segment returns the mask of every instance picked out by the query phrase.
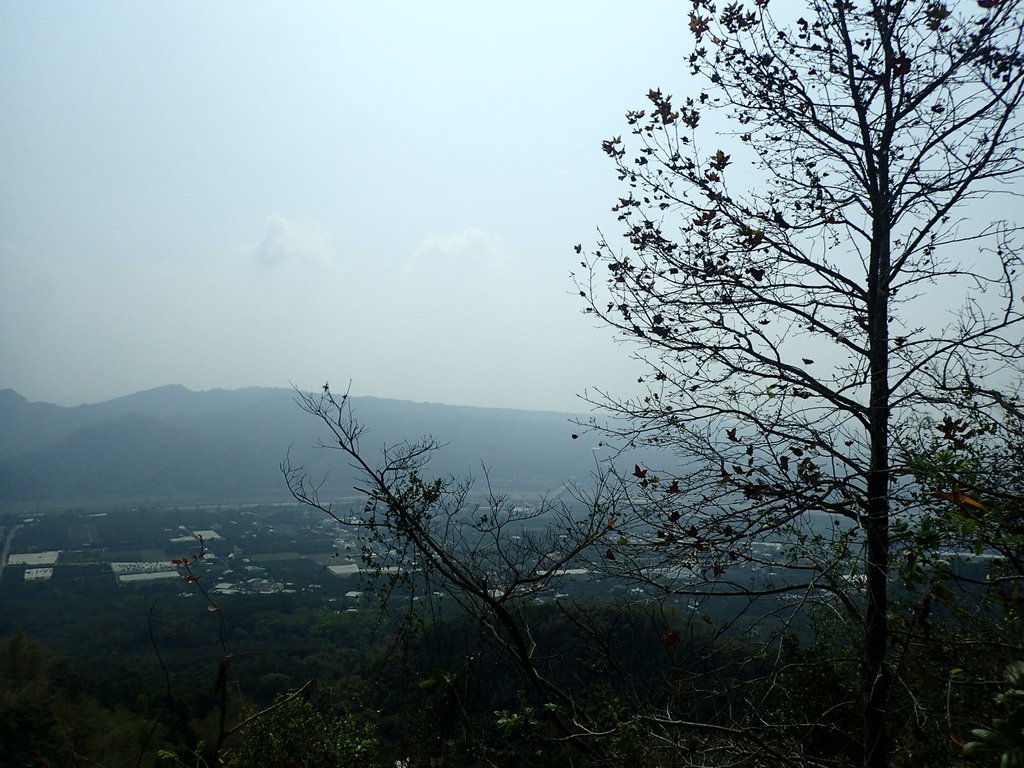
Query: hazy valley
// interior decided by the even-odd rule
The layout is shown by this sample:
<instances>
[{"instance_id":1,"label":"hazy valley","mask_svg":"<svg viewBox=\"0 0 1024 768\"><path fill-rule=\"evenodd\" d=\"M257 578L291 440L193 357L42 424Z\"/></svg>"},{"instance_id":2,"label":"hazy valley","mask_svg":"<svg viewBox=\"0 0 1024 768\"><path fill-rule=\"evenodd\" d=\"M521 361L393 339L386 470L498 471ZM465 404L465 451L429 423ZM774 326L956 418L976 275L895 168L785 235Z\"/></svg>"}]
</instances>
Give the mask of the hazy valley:
<instances>
[{"instance_id":1,"label":"hazy valley","mask_svg":"<svg viewBox=\"0 0 1024 768\"><path fill-rule=\"evenodd\" d=\"M125 502L161 504L290 501L279 467L286 455L327 480L325 492L341 497L351 496L354 475L336 453L315 447L328 436L318 423L298 408L293 390L260 388L193 392L179 386L168 386L97 404L68 407L29 402L12 390L0 391L0 509L13 510ZM567 481L586 483L607 451L594 450L600 438L571 439L582 430L570 423L571 414L453 406L353 397L354 414L368 429L363 441L374 455L377 447L430 435L445 445L431 457L430 471L439 475L480 475L486 466L495 485L508 492L541 494L559 492Z\"/></svg>"}]
</instances>

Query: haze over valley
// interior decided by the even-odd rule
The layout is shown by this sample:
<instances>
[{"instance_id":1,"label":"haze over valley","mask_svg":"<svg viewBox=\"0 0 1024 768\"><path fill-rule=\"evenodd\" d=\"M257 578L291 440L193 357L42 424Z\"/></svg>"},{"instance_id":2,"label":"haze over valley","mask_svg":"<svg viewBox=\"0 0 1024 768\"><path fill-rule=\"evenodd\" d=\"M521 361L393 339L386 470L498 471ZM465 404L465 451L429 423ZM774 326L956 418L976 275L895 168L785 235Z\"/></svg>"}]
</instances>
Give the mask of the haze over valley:
<instances>
[{"instance_id":1,"label":"haze over valley","mask_svg":"<svg viewBox=\"0 0 1024 768\"><path fill-rule=\"evenodd\" d=\"M294 390L259 388L194 392L180 386L167 386L97 404L68 407L30 402L12 390L0 390L0 508L12 509L125 502L162 504L280 501L291 500L279 467L286 456L327 480L324 492L350 498L355 477L348 463L335 452L316 447L329 437L318 421L299 409ZM473 475L482 480L485 466L497 488L519 494L549 494L561 492L566 482L586 482L610 451L599 449L600 438L584 434L567 413L463 407L359 397L352 399L354 415L368 428L363 440L372 458L384 446L432 435L444 446L431 457L429 472L436 475Z\"/></svg>"}]
</instances>

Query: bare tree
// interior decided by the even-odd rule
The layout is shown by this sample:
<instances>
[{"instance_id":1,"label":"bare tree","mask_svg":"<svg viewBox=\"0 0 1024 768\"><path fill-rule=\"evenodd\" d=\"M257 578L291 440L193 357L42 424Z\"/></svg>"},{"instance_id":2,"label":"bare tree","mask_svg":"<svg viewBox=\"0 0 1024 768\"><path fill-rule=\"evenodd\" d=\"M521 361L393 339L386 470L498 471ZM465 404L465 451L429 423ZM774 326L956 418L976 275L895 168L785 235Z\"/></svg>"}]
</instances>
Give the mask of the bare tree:
<instances>
[{"instance_id":1,"label":"bare tree","mask_svg":"<svg viewBox=\"0 0 1024 768\"><path fill-rule=\"evenodd\" d=\"M536 612L538 598L549 600L572 570L600 573L621 536L616 510L631 506L619 493L629 491L597 473L594 488L574 489L574 501L522 505L494 491L487 482L481 494L465 479L427 477L429 457L441 447L432 437L369 450L347 394L336 398L326 385L320 393L298 393L299 407L320 421L326 432L320 447L337 451L362 477L356 488L366 503L342 508L320 494L321 483L287 458L281 466L293 498L358 531L363 568L383 581L383 601L443 593L477 624L486 639L516 671L524 692L521 713L502 713L494 725L531 729L530 738L546 738L548 749L567 747L579 765L617 765L627 758L635 765L682 766L771 757L779 765L803 766L816 764L780 752L775 738L736 720L728 711L736 691L746 691L757 680L759 663L729 641L730 623L713 626L710 617L694 609L693 626L648 594L615 606L565 599L548 604L548 612ZM567 656L565 636L555 641L537 624L552 616L579 648ZM633 675L638 654L646 655L644 676ZM689 744L694 734L701 735L700 750Z\"/></svg>"},{"instance_id":2,"label":"bare tree","mask_svg":"<svg viewBox=\"0 0 1024 768\"><path fill-rule=\"evenodd\" d=\"M977 408L997 403L1021 360L1018 227L989 216L996 195L1011 196L1022 171L1020 106L1024 93L1024 4L1016 0L965 2L807 0L791 22L773 14L764 0L750 6L693 0L688 24L695 44L688 63L705 88L682 100L652 89L647 109L627 113L630 134L603 143L628 191L613 208L624 229L624 248L604 238L584 260L576 283L589 313L636 343L636 357L650 367L642 394L628 400L598 392L591 399L623 420L604 427L635 442L668 446L681 458L667 473L637 466L633 477L638 497L620 524L629 546L616 551L615 565L664 584L666 569L651 569L651 551L708 576L707 584L743 593L743 584L720 585L740 563L790 572L777 588L828 591L859 626L863 765L878 768L890 765L890 706L900 669L889 619L895 520L915 519L913 474L899 456L919 419L952 416L967 393ZM709 117L725 117L734 131L707 138ZM815 516L837 523L830 529L813 524ZM665 589L695 589L692 579Z\"/></svg>"},{"instance_id":3,"label":"bare tree","mask_svg":"<svg viewBox=\"0 0 1024 768\"><path fill-rule=\"evenodd\" d=\"M596 754L586 737L590 730L577 724L589 720L569 692L542 672L529 622L522 610L539 590L548 588L604 533L604 511L595 507L575 513L566 505L544 502L535 506L516 505L488 487L483 495L472 495L472 481L453 478L428 479L423 472L432 453L442 446L432 438L381 447L376 461L363 445L364 427L356 420L348 394L336 398L325 383L321 393L298 393L298 404L328 430L329 436L320 447L337 450L357 471L363 483L355 488L366 500L360 511L339 513L334 503L320 496L318 483L302 468L286 459L281 468L294 499L326 514L340 524L356 528L361 536L363 564L371 574L390 575L390 587L403 586L402 596L442 591L477 621L491 643L515 666L529 691L550 706L544 711L558 735L582 754L592 757Z\"/></svg>"}]
</instances>

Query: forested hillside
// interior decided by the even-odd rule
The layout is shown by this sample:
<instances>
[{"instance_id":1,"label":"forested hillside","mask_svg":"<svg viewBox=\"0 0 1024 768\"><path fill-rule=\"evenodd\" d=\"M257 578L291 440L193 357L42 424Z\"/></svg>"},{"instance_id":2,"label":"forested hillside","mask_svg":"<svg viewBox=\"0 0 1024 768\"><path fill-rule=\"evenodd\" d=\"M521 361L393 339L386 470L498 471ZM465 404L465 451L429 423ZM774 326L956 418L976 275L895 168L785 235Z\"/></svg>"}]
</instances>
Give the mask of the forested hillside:
<instances>
[{"instance_id":1,"label":"forested hillside","mask_svg":"<svg viewBox=\"0 0 1024 768\"><path fill-rule=\"evenodd\" d=\"M325 489L340 496L351 495L352 474L344 463L333 463L331 452L315 450L319 437L311 423L302 419L293 390L259 388L192 392L180 386L169 386L93 405L65 407L29 402L11 390L0 391L0 504L94 503L118 499L208 502L227 501L281 500L289 498L278 466L286 455L329 478ZM570 414L447 406L366 397L353 399L356 410L373 427L366 440L382 445L432 434L446 447L436 455L433 470L441 474L481 474L484 465L505 488L539 493L560 491L564 482L587 479L602 453L593 451L596 441L574 440Z\"/></svg>"}]
</instances>

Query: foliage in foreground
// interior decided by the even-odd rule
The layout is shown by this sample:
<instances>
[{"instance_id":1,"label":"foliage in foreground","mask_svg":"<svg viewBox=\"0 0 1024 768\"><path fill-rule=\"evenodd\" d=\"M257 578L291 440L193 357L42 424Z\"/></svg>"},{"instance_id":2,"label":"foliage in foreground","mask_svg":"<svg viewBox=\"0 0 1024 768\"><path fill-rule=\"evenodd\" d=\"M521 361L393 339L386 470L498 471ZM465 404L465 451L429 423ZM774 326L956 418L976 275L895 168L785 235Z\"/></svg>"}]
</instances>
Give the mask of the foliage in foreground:
<instances>
[{"instance_id":1,"label":"foliage in foreground","mask_svg":"<svg viewBox=\"0 0 1024 768\"><path fill-rule=\"evenodd\" d=\"M258 768L271 765L281 768L319 768L323 766L344 766L348 768L374 768L379 765L379 743L373 728L350 715L340 717L323 713L307 697L293 694L283 694L266 711L250 707L241 715L249 722L240 731L240 745L228 750L226 764L230 768Z\"/></svg>"}]
</instances>

